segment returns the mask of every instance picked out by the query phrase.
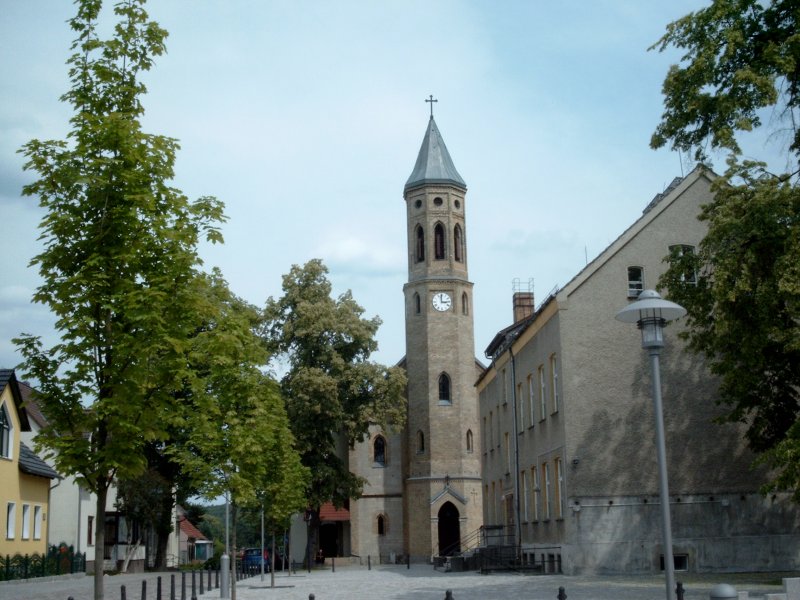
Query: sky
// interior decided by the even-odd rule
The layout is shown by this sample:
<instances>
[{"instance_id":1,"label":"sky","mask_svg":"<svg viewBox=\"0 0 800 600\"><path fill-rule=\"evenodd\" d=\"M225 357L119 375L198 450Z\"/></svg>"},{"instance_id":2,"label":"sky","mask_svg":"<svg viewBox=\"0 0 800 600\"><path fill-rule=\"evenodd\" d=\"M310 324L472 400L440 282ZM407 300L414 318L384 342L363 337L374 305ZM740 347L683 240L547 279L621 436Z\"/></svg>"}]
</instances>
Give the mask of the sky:
<instances>
[{"instance_id":1,"label":"sky","mask_svg":"<svg viewBox=\"0 0 800 600\"><path fill-rule=\"evenodd\" d=\"M151 17L169 31L168 51L146 76L144 131L180 139L174 184L191 199L212 194L226 204L225 245L200 247L205 268L220 267L233 292L257 306L281 294L281 277L295 264L323 258L336 295L349 289L368 315L382 318L375 361L393 365L405 354L403 287L408 273L403 185L412 171L430 115L426 97L435 96L434 117L455 165L468 187L465 208L469 275L474 284L475 353L480 358L496 332L512 321L512 280L533 281L537 305L553 289L564 284L639 217L651 198L692 166L668 149L652 151L648 143L663 110L661 86L669 65L680 58L676 52L647 51L672 21L707 4L701 0L563 0L480 0L151 0L146 6ZM10 339L22 332L40 335L48 345L56 341L48 308L29 302L40 276L28 263L40 250L37 227L44 214L35 198L21 197L21 187L34 176L24 171L18 149L30 139L65 139L72 109L58 99L69 88L66 63L73 34L66 23L75 7L65 0L0 0L0 211L3 233L0 273L0 367L15 367L21 359Z\"/></svg>"}]
</instances>

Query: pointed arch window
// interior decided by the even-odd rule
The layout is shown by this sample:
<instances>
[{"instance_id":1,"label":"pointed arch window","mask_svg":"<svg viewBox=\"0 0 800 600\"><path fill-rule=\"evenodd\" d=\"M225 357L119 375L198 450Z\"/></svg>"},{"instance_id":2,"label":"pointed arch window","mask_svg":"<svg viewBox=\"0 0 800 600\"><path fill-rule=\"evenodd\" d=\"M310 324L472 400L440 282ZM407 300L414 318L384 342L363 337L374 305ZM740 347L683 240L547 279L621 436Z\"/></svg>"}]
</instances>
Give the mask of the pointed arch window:
<instances>
[{"instance_id":1,"label":"pointed arch window","mask_svg":"<svg viewBox=\"0 0 800 600\"><path fill-rule=\"evenodd\" d=\"M386 465L386 442L383 436L378 435L375 439L373 443L373 460L375 465L383 467Z\"/></svg>"},{"instance_id":2,"label":"pointed arch window","mask_svg":"<svg viewBox=\"0 0 800 600\"><path fill-rule=\"evenodd\" d=\"M442 373L439 377L438 383L439 393L439 404L452 404L451 391L451 382L449 377L446 373Z\"/></svg>"},{"instance_id":3,"label":"pointed arch window","mask_svg":"<svg viewBox=\"0 0 800 600\"><path fill-rule=\"evenodd\" d=\"M454 257L457 262L463 262L463 239L461 226L457 224L454 229Z\"/></svg>"},{"instance_id":4,"label":"pointed arch window","mask_svg":"<svg viewBox=\"0 0 800 600\"><path fill-rule=\"evenodd\" d=\"M472 429L468 429L466 435L466 450L469 454L473 452L473 434L471 430Z\"/></svg>"},{"instance_id":5,"label":"pointed arch window","mask_svg":"<svg viewBox=\"0 0 800 600\"><path fill-rule=\"evenodd\" d=\"M462 308L462 314L464 315L468 315L469 313L469 300L468 296L466 292L465 292L463 293L462 294L461 300Z\"/></svg>"},{"instance_id":6,"label":"pointed arch window","mask_svg":"<svg viewBox=\"0 0 800 600\"><path fill-rule=\"evenodd\" d=\"M425 435L420 429L417 433L417 454L421 454L425 452Z\"/></svg>"},{"instance_id":7,"label":"pointed arch window","mask_svg":"<svg viewBox=\"0 0 800 600\"><path fill-rule=\"evenodd\" d=\"M415 254L416 262L423 262L425 259L425 246L424 231L422 227L418 225L415 231Z\"/></svg>"},{"instance_id":8,"label":"pointed arch window","mask_svg":"<svg viewBox=\"0 0 800 600\"><path fill-rule=\"evenodd\" d=\"M436 260L443 260L445 257L445 231L444 227L441 223L437 223L434 229L434 250L435 254L434 256Z\"/></svg>"},{"instance_id":9,"label":"pointed arch window","mask_svg":"<svg viewBox=\"0 0 800 600\"><path fill-rule=\"evenodd\" d=\"M415 293L413 298L414 306L414 310L415 314L420 314L421 312L421 299L419 294Z\"/></svg>"},{"instance_id":10,"label":"pointed arch window","mask_svg":"<svg viewBox=\"0 0 800 600\"><path fill-rule=\"evenodd\" d=\"M377 518L377 532L380 537L386 534L387 527L386 518L383 514L379 514Z\"/></svg>"}]
</instances>

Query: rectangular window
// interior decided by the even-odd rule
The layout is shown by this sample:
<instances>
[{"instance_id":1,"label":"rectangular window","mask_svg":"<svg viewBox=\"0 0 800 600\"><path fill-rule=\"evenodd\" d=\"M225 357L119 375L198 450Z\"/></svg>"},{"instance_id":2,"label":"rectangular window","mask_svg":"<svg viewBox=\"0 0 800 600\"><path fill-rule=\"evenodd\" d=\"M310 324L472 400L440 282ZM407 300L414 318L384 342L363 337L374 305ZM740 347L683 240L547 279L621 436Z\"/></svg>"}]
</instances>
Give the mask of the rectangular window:
<instances>
[{"instance_id":1,"label":"rectangular window","mask_svg":"<svg viewBox=\"0 0 800 600\"><path fill-rule=\"evenodd\" d=\"M510 439L509 434L507 431L504 435L505 446L506 466L506 474L509 474L511 470L511 458Z\"/></svg>"},{"instance_id":2,"label":"rectangular window","mask_svg":"<svg viewBox=\"0 0 800 600\"><path fill-rule=\"evenodd\" d=\"M508 404L508 383L505 369L503 369L501 373L502 379L502 400L503 404Z\"/></svg>"},{"instance_id":3,"label":"rectangular window","mask_svg":"<svg viewBox=\"0 0 800 600\"><path fill-rule=\"evenodd\" d=\"M534 386L533 375L529 374L527 378L528 388L529 418L530 426L533 426L535 422L535 390Z\"/></svg>"},{"instance_id":4,"label":"rectangular window","mask_svg":"<svg viewBox=\"0 0 800 600\"><path fill-rule=\"evenodd\" d=\"M559 409L558 383L557 366L557 359L555 354L552 354L549 359L550 375L551 399L552 413L557 413Z\"/></svg>"},{"instance_id":5,"label":"rectangular window","mask_svg":"<svg viewBox=\"0 0 800 600\"><path fill-rule=\"evenodd\" d=\"M627 294L628 298L637 298L644 289L644 279L643 268L638 266L630 266L627 268L628 280L628 289Z\"/></svg>"},{"instance_id":6,"label":"rectangular window","mask_svg":"<svg viewBox=\"0 0 800 600\"><path fill-rule=\"evenodd\" d=\"M696 285L697 281L697 275L695 267L695 262L694 258L695 250L694 246L688 245L674 245L669 246L670 258L670 262L672 266L678 265L682 266L680 278L680 282L690 285Z\"/></svg>"},{"instance_id":7,"label":"rectangular window","mask_svg":"<svg viewBox=\"0 0 800 600\"><path fill-rule=\"evenodd\" d=\"M12 423L4 402L0 407L0 456L7 458L12 458L13 438L13 432Z\"/></svg>"},{"instance_id":8,"label":"rectangular window","mask_svg":"<svg viewBox=\"0 0 800 600\"><path fill-rule=\"evenodd\" d=\"M547 412L546 407L547 400L546 393L546 387L544 370L544 366L540 365L538 369L539 392L540 414L540 420L545 420Z\"/></svg>"},{"instance_id":9,"label":"rectangular window","mask_svg":"<svg viewBox=\"0 0 800 600\"><path fill-rule=\"evenodd\" d=\"M562 462L560 458L555 458L555 478L556 476L555 496L556 518L563 518L563 506L564 498L563 493L564 489L563 482L563 475Z\"/></svg>"},{"instance_id":10,"label":"rectangular window","mask_svg":"<svg viewBox=\"0 0 800 600\"><path fill-rule=\"evenodd\" d=\"M16 504L13 502L8 502L7 507L6 532L6 539L14 539L16 534L15 532L16 518Z\"/></svg>"},{"instance_id":11,"label":"rectangular window","mask_svg":"<svg viewBox=\"0 0 800 600\"><path fill-rule=\"evenodd\" d=\"M490 521L491 524L495 524L496 518L496 508L495 504L496 500L496 484L493 480L491 491L491 498L489 503Z\"/></svg>"},{"instance_id":12,"label":"rectangular window","mask_svg":"<svg viewBox=\"0 0 800 600\"><path fill-rule=\"evenodd\" d=\"M94 516L88 516L87 527L87 544L90 546L94 545L94 534L93 530L94 520Z\"/></svg>"},{"instance_id":13,"label":"rectangular window","mask_svg":"<svg viewBox=\"0 0 800 600\"><path fill-rule=\"evenodd\" d=\"M493 417L493 413L494 412L490 411L489 416L489 448L491 451L494 447L494 430Z\"/></svg>"},{"instance_id":14,"label":"rectangular window","mask_svg":"<svg viewBox=\"0 0 800 600\"><path fill-rule=\"evenodd\" d=\"M486 454L488 446L486 442L487 430L487 418L485 415L483 418L483 426L481 438L482 446L484 454Z\"/></svg>"},{"instance_id":15,"label":"rectangular window","mask_svg":"<svg viewBox=\"0 0 800 600\"><path fill-rule=\"evenodd\" d=\"M533 521L539 521L539 509L541 502L541 490L538 471L537 467L533 465L532 470L533 501Z\"/></svg>"},{"instance_id":16,"label":"rectangular window","mask_svg":"<svg viewBox=\"0 0 800 600\"><path fill-rule=\"evenodd\" d=\"M524 423L525 405L524 398L522 392L522 383L517 383L517 401L519 405L519 417L518 429L520 432L524 431Z\"/></svg>"},{"instance_id":17,"label":"rectangular window","mask_svg":"<svg viewBox=\"0 0 800 600\"><path fill-rule=\"evenodd\" d=\"M26 504L22 504L22 524L21 539L25 540L30 539L30 505Z\"/></svg>"},{"instance_id":18,"label":"rectangular window","mask_svg":"<svg viewBox=\"0 0 800 600\"><path fill-rule=\"evenodd\" d=\"M529 519L529 495L527 475L526 471L521 471L521 482L522 486L521 494L523 502L523 521L528 523Z\"/></svg>"},{"instance_id":19,"label":"rectangular window","mask_svg":"<svg viewBox=\"0 0 800 600\"><path fill-rule=\"evenodd\" d=\"M550 487L551 485L549 464L545 463L542 464L542 469L545 481L544 498L544 516L545 520L549 520L551 516L551 491Z\"/></svg>"},{"instance_id":20,"label":"rectangular window","mask_svg":"<svg viewBox=\"0 0 800 600\"><path fill-rule=\"evenodd\" d=\"M34 519L33 536L35 540L40 540L42 536L42 506L34 506Z\"/></svg>"}]
</instances>

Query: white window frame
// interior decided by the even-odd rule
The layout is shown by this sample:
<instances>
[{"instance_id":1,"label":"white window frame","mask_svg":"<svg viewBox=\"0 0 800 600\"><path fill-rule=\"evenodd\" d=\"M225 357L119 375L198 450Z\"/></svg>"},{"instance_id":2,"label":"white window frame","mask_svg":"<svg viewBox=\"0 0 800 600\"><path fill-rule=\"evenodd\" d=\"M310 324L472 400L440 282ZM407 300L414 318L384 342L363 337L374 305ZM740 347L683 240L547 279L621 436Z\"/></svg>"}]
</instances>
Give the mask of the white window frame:
<instances>
[{"instance_id":1,"label":"white window frame","mask_svg":"<svg viewBox=\"0 0 800 600\"><path fill-rule=\"evenodd\" d=\"M42 532L43 516L42 507L36 504L34 507L33 524L34 522L33 531L33 540L40 540L42 536Z\"/></svg>"},{"instance_id":2,"label":"white window frame","mask_svg":"<svg viewBox=\"0 0 800 600\"><path fill-rule=\"evenodd\" d=\"M540 421L546 420L547 410L547 396L546 383L544 371L544 365L539 365L538 370L539 392L540 416Z\"/></svg>"},{"instance_id":3,"label":"white window frame","mask_svg":"<svg viewBox=\"0 0 800 600\"><path fill-rule=\"evenodd\" d=\"M15 539L16 535L16 502L7 502L6 529L6 539L11 540Z\"/></svg>"},{"instance_id":4,"label":"white window frame","mask_svg":"<svg viewBox=\"0 0 800 600\"><path fill-rule=\"evenodd\" d=\"M529 495L527 473L525 470L521 471L522 488L523 510L523 518L524 522L529 522Z\"/></svg>"},{"instance_id":5,"label":"white window frame","mask_svg":"<svg viewBox=\"0 0 800 600\"><path fill-rule=\"evenodd\" d=\"M694 254L696 250L694 245L687 244L674 244L669 246L670 257L679 258L686 254ZM681 282L690 285L697 285L697 273L695 270L688 279L686 273L682 273L680 278Z\"/></svg>"},{"instance_id":6,"label":"white window frame","mask_svg":"<svg viewBox=\"0 0 800 600\"><path fill-rule=\"evenodd\" d=\"M0 406L0 410L3 414L5 422L2 433L0 433L0 457L8 459L13 459L14 455L14 427L10 412L7 407L4 401Z\"/></svg>"},{"instance_id":7,"label":"white window frame","mask_svg":"<svg viewBox=\"0 0 800 600\"><path fill-rule=\"evenodd\" d=\"M517 401L519 404L519 419L518 428L519 432L524 432L524 426L525 404L524 397L522 391L522 383L518 382L516 387L517 397Z\"/></svg>"},{"instance_id":8,"label":"white window frame","mask_svg":"<svg viewBox=\"0 0 800 600\"><path fill-rule=\"evenodd\" d=\"M528 382L528 389L529 413L530 426L533 426L535 422L535 392L533 374L529 373L527 378Z\"/></svg>"},{"instance_id":9,"label":"white window frame","mask_svg":"<svg viewBox=\"0 0 800 600\"><path fill-rule=\"evenodd\" d=\"M533 518L534 522L538 521L539 517L541 501L541 489L538 469L536 466L532 466L533 492Z\"/></svg>"},{"instance_id":10,"label":"white window frame","mask_svg":"<svg viewBox=\"0 0 800 600\"><path fill-rule=\"evenodd\" d=\"M550 376L551 398L551 414L556 414L559 410L558 379L558 372L557 374L558 366L557 356L554 352L549 359Z\"/></svg>"},{"instance_id":11,"label":"white window frame","mask_svg":"<svg viewBox=\"0 0 800 600\"><path fill-rule=\"evenodd\" d=\"M29 540L31 531L30 530L31 517L30 512L30 504L22 504L21 540Z\"/></svg>"},{"instance_id":12,"label":"white window frame","mask_svg":"<svg viewBox=\"0 0 800 600\"><path fill-rule=\"evenodd\" d=\"M639 294L644 290L645 280L644 267L633 265L627 267L627 294L628 298L638 298Z\"/></svg>"},{"instance_id":13,"label":"white window frame","mask_svg":"<svg viewBox=\"0 0 800 600\"><path fill-rule=\"evenodd\" d=\"M561 459L560 457L555 459L555 470L556 484L555 488L556 498L556 518L560 519L563 518L564 510L564 493L563 468Z\"/></svg>"},{"instance_id":14,"label":"white window frame","mask_svg":"<svg viewBox=\"0 0 800 600\"><path fill-rule=\"evenodd\" d=\"M542 469L544 473L545 484L544 505L545 511L544 519L548 521L551 517L552 511L550 487L551 487L550 472L549 464L546 462L542 464Z\"/></svg>"}]
</instances>

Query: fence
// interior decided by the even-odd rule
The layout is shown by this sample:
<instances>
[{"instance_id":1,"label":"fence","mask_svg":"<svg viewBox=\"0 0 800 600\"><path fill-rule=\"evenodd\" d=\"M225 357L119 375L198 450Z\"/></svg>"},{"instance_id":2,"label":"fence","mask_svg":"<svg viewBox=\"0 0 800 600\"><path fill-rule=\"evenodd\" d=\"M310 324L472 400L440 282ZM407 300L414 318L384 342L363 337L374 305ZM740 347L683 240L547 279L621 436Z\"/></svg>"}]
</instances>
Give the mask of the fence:
<instances>
[{"instance_id":1,"label":"fence","mask_svg":"<svg viewBox=\"0 0 800 600\"><path fill-rule=\"evenodd\" d=\"M7 581L84 572L86 567L86 560L85 553L75 553L73 547L62 544L58 546L51 546L46 554L37 554L39 553L0 557L0 581Z\"/></svg>"}]
</instances>

